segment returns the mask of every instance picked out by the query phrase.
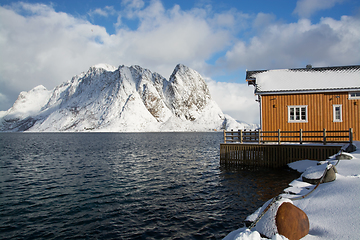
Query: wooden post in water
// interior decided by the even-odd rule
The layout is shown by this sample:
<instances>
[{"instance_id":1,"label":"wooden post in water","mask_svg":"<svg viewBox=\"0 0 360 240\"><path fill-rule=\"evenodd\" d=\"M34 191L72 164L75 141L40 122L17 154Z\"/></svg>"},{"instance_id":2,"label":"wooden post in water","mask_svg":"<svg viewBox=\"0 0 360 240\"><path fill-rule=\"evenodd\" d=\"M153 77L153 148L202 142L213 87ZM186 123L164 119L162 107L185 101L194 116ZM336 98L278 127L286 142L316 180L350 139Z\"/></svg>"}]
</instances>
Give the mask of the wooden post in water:
<instances>
[{"instance_id":1,"label":"wooden post in water","mask_svg":"<svg viewBox=\"0 0 360 240\"><path fill-rule=\"evenodd\" d=\"M242 129L238 130L239 139L241 144L243 143L243 141L242 130L240 130Z\"/></svg>"},{"instance_id":2,"label":"wooden post in water","mask_svg":"<svg viewBox=\"0 0 360 240\"><path fill-rule=\"evenodd\" d=\"M281 131L279 128L278 131L278 143L280 146L281 140L281 136L280 133L281 135Z\"/></svg>"},{"instance_id":3,"label":"wooden post in water","mask_svg":"<svg viewBox=\"0 0 360 240\"><path fill-rule=\"evenodd\" d=\"M259 128L258 131L258 144L261 144L261 133Z\"/></svg>"}]
</instances>

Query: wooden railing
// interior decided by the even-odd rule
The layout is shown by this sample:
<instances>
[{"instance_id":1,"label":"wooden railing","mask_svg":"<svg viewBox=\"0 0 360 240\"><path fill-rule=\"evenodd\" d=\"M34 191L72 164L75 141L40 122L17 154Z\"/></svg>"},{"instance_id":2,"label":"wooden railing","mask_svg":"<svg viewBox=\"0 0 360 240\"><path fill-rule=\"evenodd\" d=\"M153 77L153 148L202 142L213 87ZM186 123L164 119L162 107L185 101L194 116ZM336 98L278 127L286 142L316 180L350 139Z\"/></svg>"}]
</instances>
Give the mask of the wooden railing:
<instances>
[{"instance_id":1,"label":"wooden railing","mask_svg":"<svg viewBox=\"0 0 360 240\"><path fill-rule=\"evenodd\" d=\"M348 130L340 130L336 131L323 129L322 131L305 131L301 129L298 131L282 131L279 129L276 131L260 131L262 130L252 131L241 130L235 131L224 131L224 143L239 143L250 142L259 144L264 143L277 142L279 145L283 142L298 143L322 143L325 145L328 143L353 143L353 129L351 128Z\"/></svg>"}]
</instances>

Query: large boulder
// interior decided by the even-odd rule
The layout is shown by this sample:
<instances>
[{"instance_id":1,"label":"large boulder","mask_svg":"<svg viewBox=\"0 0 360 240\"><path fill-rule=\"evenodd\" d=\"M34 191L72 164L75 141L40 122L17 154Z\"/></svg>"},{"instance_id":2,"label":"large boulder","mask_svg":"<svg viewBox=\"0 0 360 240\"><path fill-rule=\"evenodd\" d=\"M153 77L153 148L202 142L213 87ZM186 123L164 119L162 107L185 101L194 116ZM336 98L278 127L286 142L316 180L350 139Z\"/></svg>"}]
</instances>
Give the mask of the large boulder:
<instances>
[{"instance_id":1,"label":"large boulder","mask_svg":"<svg viewBox=\"0 0 360 240\"><path fill-rule=\"evenodd\" d=\"M288 202L283 202L279 208L278 208L275 219L278 233L286 237L290 240L296 240L300 239L305 236L309 233L309 221L307 216L305 212L304 212L299 208Z\"/></svg>"}]
</instances>

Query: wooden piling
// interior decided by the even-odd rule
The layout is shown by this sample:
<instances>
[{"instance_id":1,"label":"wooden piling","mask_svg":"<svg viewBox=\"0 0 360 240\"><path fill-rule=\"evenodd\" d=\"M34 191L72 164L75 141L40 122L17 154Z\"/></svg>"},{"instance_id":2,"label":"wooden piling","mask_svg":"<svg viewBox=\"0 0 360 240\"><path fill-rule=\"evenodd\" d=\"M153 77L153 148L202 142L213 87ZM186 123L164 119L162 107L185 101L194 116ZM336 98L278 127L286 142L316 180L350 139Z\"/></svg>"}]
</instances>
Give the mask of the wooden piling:
<instances>
[{"instance_id":1,"label":"wooden piling","mask_svg":"<svg viewBox=\"0 0 360 240\"><path fill-rule=\"evenodd\" d=\"M285 166L289 163L305 159L322 161L339 152L342 146L340 145L315 145L293 144L239 144L225 143L220 145L220 162L221 164L238 166L276 168Z\"/></svg>"}]
</instances>

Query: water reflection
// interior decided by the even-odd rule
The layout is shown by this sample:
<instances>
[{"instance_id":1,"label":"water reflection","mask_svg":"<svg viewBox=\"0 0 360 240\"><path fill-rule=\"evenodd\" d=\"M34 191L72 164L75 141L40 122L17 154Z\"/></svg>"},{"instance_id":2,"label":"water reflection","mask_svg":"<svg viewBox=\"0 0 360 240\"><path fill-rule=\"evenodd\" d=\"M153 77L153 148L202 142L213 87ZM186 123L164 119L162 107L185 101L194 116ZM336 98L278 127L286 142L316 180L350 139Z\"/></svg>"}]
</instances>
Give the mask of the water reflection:
<instances>
[{"instance_id":1,"label":"water reflection","mask_svg":"<svg viewBox=\"0 0 360 240\"><path fill-rule=\"evenodd\" d=\"M286 168L274 169L262 169L250 170L239 167L221 166L220 171L221 184L227 189L229 193L235 196L239 196L239 200L246 205L250 203L250 206L247 205L247 208L252 207L257 208L265 202L275 196L279 194L287 187L290 182L299 177L299 173L295 171Z\"/></svg>"}]
</instances>

